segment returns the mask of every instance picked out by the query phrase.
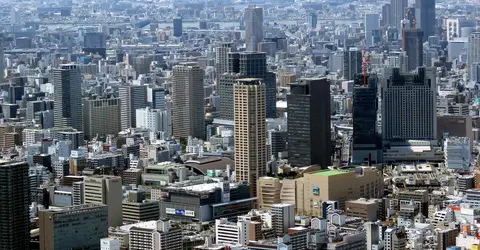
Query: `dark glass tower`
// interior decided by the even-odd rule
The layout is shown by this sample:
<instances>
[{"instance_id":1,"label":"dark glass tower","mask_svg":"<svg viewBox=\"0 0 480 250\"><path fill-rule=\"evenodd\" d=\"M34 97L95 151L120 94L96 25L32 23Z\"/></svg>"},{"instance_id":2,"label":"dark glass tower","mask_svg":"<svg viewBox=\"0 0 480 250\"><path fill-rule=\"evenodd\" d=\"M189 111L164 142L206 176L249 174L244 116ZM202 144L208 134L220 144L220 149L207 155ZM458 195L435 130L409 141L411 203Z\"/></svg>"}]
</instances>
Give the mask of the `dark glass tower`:
<instances>
[{"instance_id":1,"label":"dark glass tower","mask_svg":"<svg viewBox=\"0 0 480 250\"><path fill-rule=\"evenodd\" d=\"M417 25L418 29L419 28L424 32L423 41L427 40L429 36L435 36L435 23L436 25L435 18L436 18L435 11L435 0L415 0L415 13Z\"/></svg>"},{"instance_id":2,"label":"dark glass tower","mask_svg":"<svg viewBox=\"0 0 480 250\"><path fill-rule=\"evenodd\" d=\"M276 79L275 74L271 72L267 72L266 54L263 52L242 52L240 53L232 52L228 54L228 73L220 75L220 118L228 120L233 120L234 115L233 87L238 79L247 78L262 78L266 88L266 118L272 118L276 117Z\"/></svg>"},{"instance_id":3,"label":"dark glass tower","mask_svg":"<svg viewBox=\"0 0 480 250\"><path fill-rule=\"evenodd\" d=\"M29 249L30 237L29 205L30 199L30 189L28 175L28 171L29 167L27 162L12 162L0 160L0 245L0 249Z\"/></svg>"},{"instance_id":4,"label":"dark glass tower","mask_svg":"<svg viewBox=\"0 0 480 250\"><path fill-rule=\"evenodd\" d=\"M418 67L424 66L423 65L423 31L417 29L415 30L406 30L405 33L405 50L408 57L408 69L409 71L414 70Z\"/></svg>"},{"instance_id":5,"label":"dark glass tower","mask_svg":"<svg viewBox=\"0 0 480 250\"><path fill-rule=\"evenodd\" d=\"M343 75L346 80L353 80L355 75L355 74L363 72L362 71L362 61L363 63L362 55L362 51L358 48L356 48L352 47L354 48L349 48L349 50L345 52L344 57Z\"/></svg>"},{"instance_id":6,"label":"dark glass tower","mask_svg":"<svg viewBox=\"0 0 480 250\"><path fill-rule=\"evenodd\" d=\"M326 169L331 163L331 151L330 104L330 82L325 78L318 78L316 79L302 79L297 83L291 85L291 93L287 95L287 109L288 115L287 119L288 133L288 151L289 163L293 166L307 166L317 164Z\"/></svg>"},{"instance_id":7,"label":"dark glass tower","mask_svg":"<svg viewBox=\"0 0 480 250\"><path fill-rule=\"evenodd\" d=\"M378 79L376 75L371 74L367 75L366 82L364 80L363 74L357 74L354 81L353 98L353 141L352 164L362 164L366 162L373 164L377 163L381 161L380 139L377 129L377 118L378 104L377 93Z\"/></svg>"}]
</instances>

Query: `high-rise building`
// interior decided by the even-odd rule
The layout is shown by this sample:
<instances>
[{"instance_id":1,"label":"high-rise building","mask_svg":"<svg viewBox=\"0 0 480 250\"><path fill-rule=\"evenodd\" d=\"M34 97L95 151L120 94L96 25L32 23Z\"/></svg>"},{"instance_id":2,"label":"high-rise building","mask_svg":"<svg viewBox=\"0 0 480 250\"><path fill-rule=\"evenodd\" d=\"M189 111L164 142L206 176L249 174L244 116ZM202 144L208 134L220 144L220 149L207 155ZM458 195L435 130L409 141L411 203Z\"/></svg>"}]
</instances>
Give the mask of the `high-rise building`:
<instances>
[{"instance_id":1,"label":"high-rise building","mask_svg":"<svg viewBox=\"0 0 480 250\"><path fill-rule=\"evenodd\" d=\"M147 222L131 227L129 231L129 250L142 250L146 249L157 250L161 250L165 249L172 250L179 250L183 249L182 238L182 230L178 227L174 227L170 225L170 221L166 220L161 220L157 221L151 221Z\"/></svg>"},{"instance_id":2,"label":"high-rise building","mask_svg":"<svg viewBox=\"0 0 480 250\"><path fill-rule=\"evenodd\" d=\"M377 93L378 79L376 75L371 74L367 75L366 83L362 74L356 76L354 83L353 98L353 109L352 113L353 119L353 129L352 144L353 148L352 153L352 162L355 164L361 164L365 162L371 163L373 164L381 162L382 151L381 146L380 134L377 128L377 120L378 102Z\"/></svg>"},{"instance_id":3,"label":"high-rise building","mask_svg":"<svg viewBox=\"0 0 480 250\"><path fill-rule=\"evenodd\" d=\"M106 48L106 43L105 34L104 34L100 32L89 32L84 35L84 47L87 48Z\"/></svg>"},{"instance_id":4,"label":"high-rise building","mask_svg":"<svg viewBox=\"0 0 480 250\"><path fill-rule=\"evenodd\" d=\"M424 32L423 41L425 41L431 36L435 35L436 18L435 7L435 0L415 0L415 12L416 26Z\"/></svg>"},{"instance_id":5,"label":"high-rise building","mask_svg":"<svg viewBox=\"0 0 480 250\"><path fill-rule=\"evenodd\" d=\"M26 117L27 121L31 121L35 119L35 113L48 110L53 110L53 103L55 103L51 100L43 100L39 101L33 101L27 102L26 113Z\"/></svg>"},{"instance_id":6,"label":"high-rise building","mask_svg":"<svg viewBox=\"0 0 480 250\"><path fill-rule=\"evenodd\" d=\"M379 27L379 23L380 19L379 14L365 14L365 45L367 46L371 46L374 44L373 39L373 30L377 30Z\"/></svg>"},{"instance_id":7,"label":"high-rise building","mask_svg":"<svg viewBox=\"0 0 480 250\"><path fill-rule=\"evenodd\" d=\"M326 169L331 163L330 152L331 139L330 118L331 106L330 97L330 82L325 78L319 79L301 79L298 83L290 85L291 91L287 96L287 105L288 147L288 151L289 163L293 166L307 166L317 164Z\"/></svg>"},{"instance_id":8,"label":"high-rise building","mask_svg":"<svg viewBox=\"0 0 480 250\"><path fill-rule=\"evenodd\" d=\"M396 31L401 31L402 29L401 21L404 19L406 9L408 5L408 0L391 0L390 4L391 10L391 16L390 25L395 28L398 30Z\"/></svg>"},{"instance_id":9,"label":"high-rise building","mask_svg":"<svg viewBox=\"0 0 480 250\"><path fill-rule=\"evenodd\" d=\"M48 210L39 211L40 245L40 250L82 249L98 249L100 240L108 236L108 226L107 215L108 211L107 206L101 205L79 205L81 206L64 207ZM10 249L30 249L28 248L7 248Z\"/></svg>"},{"instance_id":10,"label":"high-rise building","mask_svg":"<svg viewBox=\"0 0 480 250\"><path fill-rule=\"evenodd\" d=\"M0 249L30 249L30 226L29 213L30 191L30 186L28 173L29 171L29 167L27 162L16 162L0 160L0 190Z\"/></svg>"},{"instance_id":11,"label":"high-rise building","mask_svg":"<svg viewBox=\"0 0 480 250\"><path fill-rule=\"evenodd\" d=\"M157 88L148 88L147 95L147 100L150 105L150 106L152 109L156 109L165 110L165 89L156 87Z\"/></svg>"},{"instance_id":12,"label":"high-rise building","mask_svg":"<svg viewBox=\"0 0 480 250\"><path fill-rule=\"evenodd\" d=\"M436 80L436 73L435 68L422 68L417 69L417 73L401 73L399 68L385 68L381 77L382 93L382 136L384 141L428 140L435 140L437 131L436 118L436 105L437 97Z\"/></svg>"},{"instance_id":13,"label":"high-rise building","mask_svg":"<svg viewBox=\"0 0 480 250\"><path fill-rule=\"evenodd\" d=\"M179 37L182 36L183 30L183 23L182 18L174 18L173 21L173 34L175 37Z\"/></svg>"},{"instance_id":14,"label":"high-rise building","mask_svg":"<svg viewBox=\"0 0 480 250\"><path fill-rule=\"evenodd\" d=\"M139 109L144 108L148 106L147 101L147 85L129 85L119 87L120 108L121 128L123 130L136 127L136 110Z\"/></svg>"},{"instance_id":15,"label":"high-rise building","mask_svg":"<svg viewBox=\"0 0 480 250\"><path fill-rule=\"evenodd\" d=\"M54 123L55 127L72 127L80 131L83 129L82 120L82 89L81 91L82 80L80 71L75 64L65 64L53 70L54 100L55 105L54 110Z\"/></svg>"},{"instance_id":16,"label":"high-rise building","mask_svg":"<svg viewBox=\"0 0 480 250\"><path fill-rule=\"evenodd\" d=\"M220 96L220 118L227 120L233 120L234 112L233 89L238 79L247 78L262 78L266 91L266 114L267 118L276 118L276 78L274 73L267 71L267 67L266 54L262 52L242 52L240 53L228 53L228 73L220 75L220 86L219 90Z\"/></svg>"},{"instance_id":17,"label":"high-rise building","mask_svg":"<svg viewBox=\"0 0 480 250\"><path fill-rule=\"evenodd\" d=\"M312 12L308 14L308 21L307 19L309 26L309 28L315 29L317 28L317 24L318 20L317 14Z\"/></svg>"},{"instance_id":18,"label":"high-rise building","mask_svg":"<svg viewBox=\"0 0 480 250\"><path fill-rule=\"evenodd\" d=\"M83 119L84 133L85 139L90 140L97 136L105 137L108 135L117 135L121 131L120 116L120 111L121 103L120 98L106 98L102 99L83 99Z\"/></svg>"},{"instance_id":19,"label":"high-rise building","mask_svg":"<svg viewBox=\"0 0 480 250\"><path fill-rule=\"evenodd\" d=\"M217 44L215 56L215 62L216 68L217 90L221 89L220 88L220 75L221 75L228 72L229 57L229 53L231 52L235 52L236 51L236 47L234 43L230 42L223 42L225 43L221 43Z\"/></svg>"},{"instance_id":20,"label":"high-rise building","mask_svg":"<svg viewBox=\"0 0 480 250\"><path fill-rule=\"evenodd\" d=\"M437 231L437 248L435 248L439 250L448 249L451 249L447 247L455 246L456 244L456 237L457 237L459 233L457 228L449 228Z\"/></svg>"},{"instance_id":21,"label":"high-rise building","mask_svg":"<svg viewBox=\"0 0 480 250\"><path fill-rule=\"evenodd\" d=\"M389 4L384 4L382 7L382 20L381 22L382 26L386 28L390 26L391 24L390 22L392 17L391 16L391 5Z\"/></svg>"},{"instance_id":22,"label":"high-rise building","mask_svg":"<svg viewBox=\"0 0 480 250\"><path fill-rule=\"evenodd\" d=\"M178 138L188 138L189 135L198 138L204 138L206 130L205 127L204 92L203 88L204 72L196 63L183 63L185 64L176 65L173 69L173 84L172 89L173 113L172 117L173 125L172 131L174 136Z\"/></svg>"},{"instance_id":23,"label":"high-rise building","mask_svg":"<svg viewBox=\"0 0 480 250\"><path fill-rule=\"evenodd\" d=\"M289 228L295 227L295 204L275 204L271 207L272 215L272 227L273 229L277 235L282 235L286 233L287 233Z\"/></svg>"},{"instance_id":24,"label":"high-rise building","mask_svg":"<svg viewBox=\"0 0 480 250\"><path fill-rule=\"evenodd\" d=\"M140 56L134 57L133 60L132 66L135 71L137 75L137 76L141 74L146 74L150 72L151 70L152 57L149 55L142 55Z\"/></svg>"},{"instance_id":25,"label":"high-rise building","mask_svg":"<svg viewBox=\"0 0 480 250\"><path fill-rule=\"evenodd\" d=\"M363 60L362 55L362 51L358 48L349 48L349 50L344 52L343 77L347 80L353 80L355 74L363 72L362 71L362 64Z\"/></svg>"},{"instance_id":26,"label":"high-rise building","mask_svg":"<svg viewBox=\"0 0 480 250\"><path fill-rule=\"evenodd\" d=\"M122 192L122 182L120 177L110 176L89 176L84 178L83 190L84 200L85 204L100 204L107 205L108 209L108 226L118 226L122 225L122 201L123 197Z\"/></svg>"},{"instance_id":27,"label":"high-rise building","mask_svg":"<svg viewBox=\"0 0 480 250\"><path fill-rule=\"evenodd\" d=\"M247 181L250 183L251 195L256 197L256 180L260 177L266 175L267 160L266 135L266 117L265 112L266 108L265 97L265 86L260 79L249 78L239 79L234 87L234 116L235 136L234 140L235 150L235 164L237 181Z\"/></svg>"},{"instance_id":28,"label":"high-rise building","mask_svg":"<svg viewBox=\"0 0 480 250\"><path fill-rule=\"evenodd\" d=\"M406 30L405 33L405 42L404 40L405 50L408 57L408 69L409 71L414 70L418 67L424 66L423 65L423 31L416 29L417 30L410 29L412 30Z\"/></svg>"},{"instance_id":29,"label":"high-rise building","mask_svg":"<svg viewBox=\"0 0 480 250\"><path fill-rule=\"evenodd\" d=\"M169 138L172 134L172 119L170 111L163 110L157 109L151 109L147 107L143 109L136 109L136 124L138 128L143 128L150 129L152 133L160 132L158 131L164 132L164 137Z\"/></svg>"},{"instance_id":30,"label":"high-rise building","mask_svg":"<svg viewBox=\"0 0 480 250\"><path fill-rule=\"evenodd\" d=\"M258 43L262 42L264 38L263 15L263 8L257 7L249 7L245 9L244 16L245 26L246 38L245 36L246 44L246 51L257 51Z\"/></svg>"},{"instance_id":31,"label":"high-rise building","mask_svg":"<svg viewBox=\"0 0 480 250\"><path fill-rule=\"evenodd\" d=\"M480 32L474 32L469 36L468 41L468 52L467 56L468 68L470 69L474 62L480 62Z\"/></svg>"}]
</instances>

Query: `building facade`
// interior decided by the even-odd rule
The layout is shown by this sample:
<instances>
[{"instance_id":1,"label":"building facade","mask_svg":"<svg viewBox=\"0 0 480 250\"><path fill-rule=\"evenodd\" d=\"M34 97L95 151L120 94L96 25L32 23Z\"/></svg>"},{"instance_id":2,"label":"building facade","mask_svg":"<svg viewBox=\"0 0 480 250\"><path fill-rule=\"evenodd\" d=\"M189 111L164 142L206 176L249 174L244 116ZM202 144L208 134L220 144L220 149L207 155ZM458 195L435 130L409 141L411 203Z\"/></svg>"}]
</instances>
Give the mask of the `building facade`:
<instances>
[{"instance_id":1,"label":"building facade","mask_svg":"<svg viewBox=\"0 0 480 250\"><path fill-rule=\"evenodd\" d=\"M147 85L129 85L127 86L123 86L119 87L120 111L121 125L121 129L124 130L130 128L136 128L136 110L147 107Z\"/></svg>"},{"instance_id":2,"label":"building facade","mask_svg":"<svg viewBox=\"0 0 480 250\"><path fill-rule=\"evenodd\" d=\"M107 205L108 211L108 226L119 226L123 224L122 215L122 201L123 197L122 192L122 182L120 177L108 176L89 176L84 178L83 190L84 200L85 204L100 204Z\"/></svg>"},{"instance_id":3,"label":"building facade","mask_svg":"<svg viewBox=\"0 0 480 250\"><path fill-rule=\"evenodd\" d=\"M120 98L108 98L104 99L93 99L95 100L87 99L83 99L83 130L85 139L90 140L94 137L98 136L102 137L106 137L108 135L117 135L121 131L120 112L121 103Z\"/></svg>"},{"instance_id":4,"label":"building facade","mask_svg":"<svg viewBox=\"0 0 480 250\"><path fill-rule=\"evenodd\" d=\"M75 64L65 64L56 69L53 70L54 99L55 106L54 111L54 127L71 127L80 131L83 129L82 122L82 92L81 88L82 84L82 79L80 71Z\"/></svg>"},{"instance_id":5,"label":"building facade","mask_svg":"<svg viewBox=\"0 0 480 250\"><path fill-rule=\"evenodd\" d=\"M245 34L246 47L247 51L257 51L258 43L262 42L264 38L263 15L263 8L257 7L246 7L244 14L245 30L246 36Z\"/></svg>"}]
</instances>

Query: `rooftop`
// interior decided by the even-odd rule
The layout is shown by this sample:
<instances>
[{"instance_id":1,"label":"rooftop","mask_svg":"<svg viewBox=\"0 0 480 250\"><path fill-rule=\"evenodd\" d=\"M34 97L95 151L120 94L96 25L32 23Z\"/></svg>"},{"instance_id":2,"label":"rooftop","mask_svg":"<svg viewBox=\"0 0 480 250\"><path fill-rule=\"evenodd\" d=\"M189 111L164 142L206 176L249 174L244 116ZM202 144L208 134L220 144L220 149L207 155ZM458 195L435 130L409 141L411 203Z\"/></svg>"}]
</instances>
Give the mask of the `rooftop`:
<instances>
[{"instance_id":1,"label":"rooftop","mask_svg":"<svg viewBox=\"0 0 480 250\"><path fill-rule=\"evenodd\" d=\"M311 173L315 175L328 177L331 176L339 175L348 173L347 171L333 170L322 170L317 172Z\"/></svg>"}]
</instances>

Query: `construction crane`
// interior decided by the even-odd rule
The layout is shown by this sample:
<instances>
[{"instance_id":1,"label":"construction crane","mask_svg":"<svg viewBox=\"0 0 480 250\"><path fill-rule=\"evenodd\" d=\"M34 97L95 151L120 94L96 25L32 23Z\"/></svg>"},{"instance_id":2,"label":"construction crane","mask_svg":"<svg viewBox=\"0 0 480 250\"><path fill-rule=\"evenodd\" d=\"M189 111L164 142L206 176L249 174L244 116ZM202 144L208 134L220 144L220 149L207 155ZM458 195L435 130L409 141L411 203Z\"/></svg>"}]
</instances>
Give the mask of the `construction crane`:
<instances>
[{"instance_id":1,"label":"construction crane","mask_svg":"<svg viewBox=\"0 0 480 250\"><path fill-rule=\"evenodd\" d=\"M401 22L402 22L402 50L405 51L406 51L406 23L410 23L410 27L410 29L416 30L416 23L415 14L411 15L411 12L412 8L407 8L404 18ZM411 20L411 24L410 22L410 18Z\"/></svg>"}]
</instances>

